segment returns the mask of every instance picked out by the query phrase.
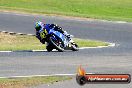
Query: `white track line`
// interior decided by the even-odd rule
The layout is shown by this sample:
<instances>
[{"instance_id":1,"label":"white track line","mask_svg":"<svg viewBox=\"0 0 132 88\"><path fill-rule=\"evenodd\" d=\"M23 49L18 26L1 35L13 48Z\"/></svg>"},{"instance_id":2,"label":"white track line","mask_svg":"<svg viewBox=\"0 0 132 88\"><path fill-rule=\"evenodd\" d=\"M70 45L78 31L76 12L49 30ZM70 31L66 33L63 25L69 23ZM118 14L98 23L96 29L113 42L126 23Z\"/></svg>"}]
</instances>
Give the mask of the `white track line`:
<instances>
[{"instance_id":1,"label":"white track line","mask_svg":"<svg viewBox=\"0 0 132 88\"><path fill-rule=\"evenodd\" d=\"M9 53L14 51L0 51L1 52L5 53L5 52Z\"/></svg>"},{"instance_id":2,"label":"white track line","mask_svg":"<svg viewBox=\"0 0 132 88\"><path fill-rule=\"evenodd\" d=\"M51 74L49 75L33 75L21 76L6 76L0 77L0 79L5 78L24 78L37 77L42 77L55 76L76 76L76 74ZM94 73L85 73L88 74L96 74Z\"/></svg>"},{"instance_id":3,"label":"white track line","mask_svg":"<svg viewBox=\"0 0 132 88\"><path fill-rule=\"evenodd\" d=\"M21 76L8 76L0 77L1 78L21 78L34 77L41 77L54 76L75 76L77 74L53 74L49 75L33 75Z\"/></svg>"},{"instance_id":4,"label":"white track line","mask_svg":"<svg viewBox=\"0 0 132 88\"><path fill-rule=\"evenodd\" d=\"M114 43L108 43L111 44L107 46L112 47L116 46L116 44ZM119 44L118 43L118 45L119 45Z\"/></svg>"},{"instance_id":5,"label":"white track line","mask_svg":"<svg viewBox=\"0 0 132 88\"><path fill-rule=\"evenodd\" d=\"M46 52L48 50L32 50L32 52ZM54 51L58 51L55 49L51 50Z\"/></svg>"},{"instance_id":6,"label":"white track line","mask_svg":"<svg viewBox=\"0 0 132 88\"><path fill-rule=\"evenodd\" d=\"M98 48L102 48L109 47L113 47L117 45L114 43L108 43L111 44L107 46L103 46L91 47L81 47L78 49L87 49Z\"/></svg>"}]
</instances>

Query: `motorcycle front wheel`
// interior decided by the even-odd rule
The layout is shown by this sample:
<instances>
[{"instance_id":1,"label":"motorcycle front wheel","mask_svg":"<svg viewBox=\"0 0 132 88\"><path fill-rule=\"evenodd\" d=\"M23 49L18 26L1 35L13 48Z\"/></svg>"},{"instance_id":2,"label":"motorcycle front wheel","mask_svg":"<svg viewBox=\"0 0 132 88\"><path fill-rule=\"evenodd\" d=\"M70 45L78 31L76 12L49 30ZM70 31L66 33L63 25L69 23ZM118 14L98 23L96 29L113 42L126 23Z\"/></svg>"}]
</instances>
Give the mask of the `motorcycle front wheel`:
<instances>
[{"instance_id":1,"label":"motorcycle front wheel","mask_svg":"<svg viewBox=\"0 0 132 88\"><path fill-rule=\"evenodd\" d=\"M47 45L46 48L48 52L51 52L53 50L53 46L49 45Z\"/></svg>"},{"instance_id":2,"label":"motorcycle front wheel","mask_svg":"<svg viewBox=\"0 0 132 88\"><path fill-rule=\"evenodd\" d=\"M54 35L52 35L58 39L56 40L51 36L50 35L49 40L53 45L59 52L63 52L64 50L64 44L62 40L58 38Z\"/></svg>"}]
</instances>

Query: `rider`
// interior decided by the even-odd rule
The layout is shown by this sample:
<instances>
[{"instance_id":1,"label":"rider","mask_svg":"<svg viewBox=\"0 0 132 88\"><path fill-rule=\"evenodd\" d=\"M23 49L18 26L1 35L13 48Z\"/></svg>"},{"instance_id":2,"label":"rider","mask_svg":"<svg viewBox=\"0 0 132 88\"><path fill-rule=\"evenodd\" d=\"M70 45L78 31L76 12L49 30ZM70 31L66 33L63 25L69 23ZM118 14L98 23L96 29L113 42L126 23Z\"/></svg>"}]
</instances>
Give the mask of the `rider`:
<instances>
[{"instance_id":1,"label":"rider","mask_svg":"<svg viewBox=\"0 0 132 88\"><path fill-rule=\"evenodd\" d=\"M45 40L46 39L42 38L41 39L40 32L44 30L44 27L46 30L47 27L51 29L52 28L56 31L58 31L66 36L70 39L70 35L59 26L55 24L43 24L43 23L39 21L40 22L36 22L35 25L36 32L36 36L40 41L41 43L45 44Z\"/></svg>"}]
</instances>

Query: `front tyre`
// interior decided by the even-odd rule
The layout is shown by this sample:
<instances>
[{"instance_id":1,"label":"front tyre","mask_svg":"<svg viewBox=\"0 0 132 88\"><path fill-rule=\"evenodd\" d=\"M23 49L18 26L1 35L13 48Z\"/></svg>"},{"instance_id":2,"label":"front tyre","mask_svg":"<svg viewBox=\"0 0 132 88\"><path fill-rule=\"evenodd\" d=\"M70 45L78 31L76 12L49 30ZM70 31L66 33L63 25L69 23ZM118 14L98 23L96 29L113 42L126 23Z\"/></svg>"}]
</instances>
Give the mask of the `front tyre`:
<instances>
[{"instance_id":1,"label":"front tyre","mask_svg":"<svg viewBox=\"0 0 132 88\"><path fill-rule=\"evenodd\" d=\"M47 45L46 48L48 52L51 52L53 49L53 47L49 45Z\"/></svg>"},{"instance_id":2,"label":"front tyre","mask_svg":"<svg viewBox=\"0 0 132 88\"><path fill-rule=\"evenodd\" d=\"M55 40L51 35L49 38L49 40L53 45L59 52L63 52L64 50L64 45L62 40L60 39ZM55 35L52 36L57 37Z\"/></svg>"}]
</instances>

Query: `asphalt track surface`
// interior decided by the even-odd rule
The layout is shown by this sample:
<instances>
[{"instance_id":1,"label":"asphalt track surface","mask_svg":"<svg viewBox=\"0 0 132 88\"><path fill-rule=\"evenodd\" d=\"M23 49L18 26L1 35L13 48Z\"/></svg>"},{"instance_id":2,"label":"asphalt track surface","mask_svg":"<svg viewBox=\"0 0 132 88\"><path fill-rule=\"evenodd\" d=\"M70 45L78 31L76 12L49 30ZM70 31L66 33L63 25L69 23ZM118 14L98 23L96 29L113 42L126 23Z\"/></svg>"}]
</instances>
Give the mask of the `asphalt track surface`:
<instances>
[{"instance_id":1,"label":"asphalt track surface","mask_svg":"<svg viewBox=\"0 0 132 88\"><path fill-rule=\"evenodd\" d=\"M80 64L85 68L87 72L94 73L128 73L132 75L132 23L123 23L111 22L95 20L84 20L68 18L63 18L55 16L50 16L28 15L23 15L11 13L4 13L0 12L0 31L7 31L14 32L29 33L33 34L35 33L34 28L34 22L40 20L42 20L47 23L55 23L61 26L71 34L73 34L75 37L87 39L101 40L102 41L116 43L116 47L111 47L95 49L96 48L90 49L84 49L77 52L65 51L67 52L20 52L4 53L0 53L0 75L1 77L6 76L13 76L30 75L34 75L55 74L74 74L77 72L77 68ZM81 86L79 86L76 82L74 78L73 80L57 83L56 83L52 85L42 85L32 88L80 88ZM118 88L116 87L123 88L128 88L132 87L132 86L131 82L130 84L90 84L82 86L83 88Z\"/></svg>"}]
</instances>

